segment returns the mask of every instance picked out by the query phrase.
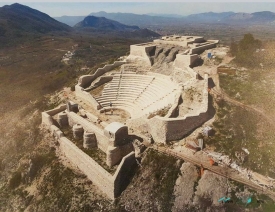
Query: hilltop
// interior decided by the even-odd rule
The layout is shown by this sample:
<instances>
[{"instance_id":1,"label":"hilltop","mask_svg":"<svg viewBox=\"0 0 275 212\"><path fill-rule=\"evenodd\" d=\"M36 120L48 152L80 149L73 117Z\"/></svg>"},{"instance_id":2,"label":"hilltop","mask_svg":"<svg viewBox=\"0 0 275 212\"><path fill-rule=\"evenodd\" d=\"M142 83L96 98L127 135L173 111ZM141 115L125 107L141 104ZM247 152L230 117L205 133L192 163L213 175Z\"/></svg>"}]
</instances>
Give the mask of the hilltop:
<instances>
[{"instance_id":1,"label":"hilltop","mask_svg":"<svg viewBox=\"0 0 275 212\"><path fill-rule=\"evenodd\" d=\"M123 24L119 23L119 22L108 19L104 17L87 16L84 20L75 25L74 27L79 29L80 28L90 28L104 30L116 30L125 31L132 30L136 30L141 29L137 26L130 26Z\"/></svg>"},{"instance_id":2,"label":"hilltop","mask_svg":"<svg viewBox=\"0 0 275 212\"><path fill-rule=\"evenodd\" d=\"M67 32L71 31L71 27L59 22L52 18L48 15L39 11L23 5L16 3L11 5L7 5L0 8L0 36L8 36L13 35L19 32L36 33L45 33L55 31L60 31Z\"/></svg>"},{"instance_id":3,"label":"hilltop","mask_svg":"<svg viewBox=\"0 0 275 212\"><path fill-rule=\"evenodd\" d=\"M238 12L240 13L230 12L224 12L218 13L212 12L193 14L186 16L158 14L145 14L143 15L131 13L109 13L102 11L98 12L90 13L90 16L100 17L104 17L127 25L136 25L140 27L156 26L179 25L181 26L187 24L195 23L197 24L202 23L217 24L221 23L226 24L240 25L253 24L264 24L264 25L272 23L275 21L275 13L268 11L264 11L252 13L246 13ZM61 17L55 17L55 19L68 25L73 26L86 17L84 16L63 16Z\"/></svg>"},{"instance_id":4,"label":"hilltop","mask_svg":"<svg viewBox=\"0 0 275 212\"><path fill-rule=\"evenodd\" d=\"M148 29L141 29L137 26L131 26L123 24L117 21L111 20L104 17L87 16L84 20L78 23L74 26L74 29L78 31L84 31L88 33L94 33L104 35L119 37L130 38L143 38L157 37L161 36L157 33Z\"/></svg>"}]
</instances>

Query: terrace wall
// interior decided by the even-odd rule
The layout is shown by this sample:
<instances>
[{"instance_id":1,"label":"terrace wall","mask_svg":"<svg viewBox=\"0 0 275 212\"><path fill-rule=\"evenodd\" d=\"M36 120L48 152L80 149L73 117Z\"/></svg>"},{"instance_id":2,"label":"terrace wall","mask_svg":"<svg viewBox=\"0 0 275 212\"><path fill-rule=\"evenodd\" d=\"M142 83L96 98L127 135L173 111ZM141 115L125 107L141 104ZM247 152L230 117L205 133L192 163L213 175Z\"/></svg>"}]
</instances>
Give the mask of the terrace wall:
<instances>
[{"instance_id":1,"label":"terrace wall","mask_svg":"<svg viewBox=\"0 0 275 212\"><path fill-rule=\"evenodd\" d=\"M183 68L191 66L198 58L198 55L197 54L187 55L182 54L178 54L177 53L176 58L174 62L174 65L179 68Z\"/></svg>"},{"instance_id":2,"label":"terrace wall","mask_svg":"<svg viewBox=\"0 0 275 212\"><path fill-rule=\"evenodd\" d=\"M129 154L124 157L123 158L118 167L115 174L113 175L114 183L114 193L115 197L118 197L126 186L127 185L129 184L129 178L133 173L131 168L136 165L135 153L134 152L130 152Z\"/></svg>"},{"instance_id":3,"label":"terrace wall","mask_svg":"<svg viewBox=\"0 0 275 212\"><path fill-rule=\"evenodd\" d=\"M116 61L112 64L108 64L106 65L102 68L98 68L94 74L92 75L84 75L79 78L78 85L83 88L85 88L90 85L93 81L94 80L100 76L101 76L106 73L121 65L127 63L124 61Z\"/></svg>"},{"instance_id":4,"label":"terrace wall","mask_svg":"<svg viewBox=\"0 0 275 212\"><path fill-rule=\"evenodd\" d=\"M208 77L207 73L204 77L204 80L203 97L201 109L198 113L197 116L191 115L193 116L188 116L176 118L172 118L156 116L151 119L149 119L147 123L148 125L148 129L153 138L155 142L160 143L165 143L168 141L179 140L181 139L193 130L202 124L209 119L208 110Z\"/></svg>"},{"instance_id":5,"label":"terrace wall","mask_svg":"<svg viewBox=\"0 0 275 212\"><path fill-rule=\"evenodd\" d=\"M114 185L112 175L109 173L90 157L82 151L68 139L65 137L61 137L59 140L61 152L76 166L102 191L111 199L114 199Z\"/></svg>"},{"instance_id":6,"label":"terrace wall","mask_svg":"<svg viewBox=\"0 0 275 212\"><path fill-rule=\"evenodd\" d=\"M199 46L191 49L190 52L190 54L199 54L204 51L208 49L215 48L218 42L219 41L213 41L213 43L208 44Z\"/></svg>"},{"instance_id":7,"label":"terrace wall","mask_svg":"<svg viewBox=\"0 0 275 212\"><path fill-rule=\"evenodd\" d=\"M150 61L150 56L151 52L153 52L156 47L156 45L151 43L143 43L145 44L130 45L130 54L127 59L129 61L135 60L138 59L142 59L145 63L146 65L151 66L152 64L151 59Z\"/></svg>"},{"instance_id":8,"label":"terrace wall","mask_svg":"<svg viewBox=\"0 0 275 212\"><path fill-rule=\"evenodd\" d=\"M54 125L48 126L51 131L51 133L59 142L59 148L61 152L66 156L69 161L77 167L81 171L104 193L112 200L119 196L125 187L128 185L131 173L132 167L136 164L135 157L135 153L131 152L127 155L123 157L114 175L113 176L109 173L103 168L95 161L89 156L77 147L74 143L67 139L59 128Z\"/></svg>"},{"instance_id":9,"label":"terrace wall","mask_svg":"<svg viewBox=\"0 0 275 212\"><path fill-rule=\"evenodd\" d=\"M53 125L54 122L53 121L52 116L56 115L56 114L61 112L65 110L66 108L66 104L62 104L64 105L61 105L58 107L54 109L43 112L42 113L42 124L43 124L50 127L52 125Z\"/></svg>"},{"instance_id":10,"label":"terrace wall","mask_svg":"<svg viewBox=\"0 0 275 212\"><path fill-rule=\"evenodd\" d=\"M93 96L89 93L85 91L84 90L80 85L76 85L75 88L75 94L76 96L81 98L91 104L94 108L99 109L102 107L100 105Z\"/></svg>"}]
</instances>

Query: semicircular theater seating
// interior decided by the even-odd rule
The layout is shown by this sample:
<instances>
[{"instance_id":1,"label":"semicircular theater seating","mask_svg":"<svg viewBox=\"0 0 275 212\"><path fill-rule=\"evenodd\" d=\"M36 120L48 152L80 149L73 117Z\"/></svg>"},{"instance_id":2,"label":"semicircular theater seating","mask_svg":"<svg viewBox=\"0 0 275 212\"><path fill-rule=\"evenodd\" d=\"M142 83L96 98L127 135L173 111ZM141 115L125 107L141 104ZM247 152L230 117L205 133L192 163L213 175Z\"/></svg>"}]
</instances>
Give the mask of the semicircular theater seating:
<instances>
[{"instance_id":1,"label":"semicircular theater seating","mask_svg":"<svg viewBox=\"0 0 275 212\"><path fill-rule=\"evenodd\" d=\"M164 108L174 103L176 93L179 87L177 84L169 80L163 79L157 76L143 75L128 73L130 74L125 73L123 74L118 74L114 75L113 80L104 87L102 94L103 95L95 98L98 102L103 108L109 108L111 103L113 108L119 108L125 110L131 114L131 118L136 118L144 115L149 114Z\"/></svg>"}]
</instances>

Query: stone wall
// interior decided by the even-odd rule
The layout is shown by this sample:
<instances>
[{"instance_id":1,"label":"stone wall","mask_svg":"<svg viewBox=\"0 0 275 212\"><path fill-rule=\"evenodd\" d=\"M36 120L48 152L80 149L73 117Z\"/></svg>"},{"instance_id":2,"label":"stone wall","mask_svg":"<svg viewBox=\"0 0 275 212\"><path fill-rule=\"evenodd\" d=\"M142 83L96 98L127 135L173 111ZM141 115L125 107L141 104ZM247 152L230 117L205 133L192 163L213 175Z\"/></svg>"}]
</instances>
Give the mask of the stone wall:
<instances>
[{"instance_id":1,"label":"stone wall","mask_svg":"<svg viewBox=\"0 0 275 212\"><path fill-rule=\"evenodd\" d=\"M179 140L181 139L193 130L197 128L197 127L201 125L209 119L209 117L208 113L202 113L197 116L190 116L182 118L173 118L167 119L160 117L155 117L149 120L148 123L149 129L148 129L153 138L155 142L160 143L165 143L168 141Z\"/></svg>"},{"instance_id":2,"label":"stone wall","mask_svg":"<svg viewBox=\"0 0 275 212\"><path fill-rule=\"evenodd\" d=\"M75 87L75 94L76 96L81 98L91 104L94 108L99 109L102 107L100 105L93 96L89 93L85 91L84 90L81 86L77 85Z\"/></svg>"},{"instance_id":3,"label":"stone wall","mask_svg":"<svg viewBox=\"0 0 275 212\"><path fill-rule=\"evenodd\" d=\"M55 125L51 125L50 128L51 133L54 137L58 139L64 136L63 132L57 127Z\"/></svg>"},{"instance_id":4,"label":"stone wall","mask_svg":"<svg viewBox=\"0 0 275 212\"><path fill-rule=\"evenodd\" d=\"M190 52L190 54L198 54L208 49L215 48L218 42L219 41L212 41L213 43L208 44L199 46L191 49Z\"/></svg>"},{"instance_id":5,"label":"stone wall","mask_svg":"<svg viewBox=\"0 0 275 212\"><path fill-rule=\"evenodd\" d=\"M114 76L104 76L100 77L96 82L96 80L92 82L91 87L90 91L91 90L100 86L111 81L112 81L113 77Z\"/></svg>"},{"instance_id":6,"label":"stone wall","mask_svg":"<svg viewBox=\"0 0 275 212\"><path fill-rule=\"evenodd\" d=\"M165 44L174 45L178 46L187 47L189 43L190 44L195 43L200 43L205 42L204 38L202 37L194 36L164 36L166 37L162 37L162 39L158 39L154 40L154 43ZM173 38L174 37L174 39L170 39Z\"/></svg>"},{"instance_id":7,"label":"stone wall","mask_svg":"<svg viewBox=\"0 0 275 212\"><path fill-rule=\"evenodd\" d=\"M99 120L99 118L93 114L89 112L85 112L87 111L84 112L86 116L87 116L90 121L94 122L98 122Z\"/></svg>"},{"instance_id":8,"label":"stone wall","mask_svg":"<svg viewBox=\"0 0 275 212\"><path fill-rule=\"evenodd\" d=\"M118 197L125 188L129 183L130 177L133 173L131 168L136 165L135 153L133 152L130 153L124 157L123 158L118 167L114 175L113 174L114 184L114 196L117 197Z\"/></svg>"},{"instance_id":9,"label":"stone wall","mask_svg":"<svg viewBox=\"0 0 275 212\"><path fill-rule=\"evenodd\" d=\"M45 112L42 112L42 124L49 126L50 126L54 123L52 117Z\"/></svg>"},{"instance_id":10,"label":"stone wall","mask_svg":"<svg viewBox=\"0 0 275 212\"><path fill-rule=\"evenodd\" d=\"M121 193L125 183L130 175L129 170L131 170L131 167L136 164L134 151L125 156L121 161L114 175L113 176L109 173L103 168L95 161L89 156L82 151L68 139L65 137L61 137L59 140L61 152L76 166L102 191L111 199L118 197Z\"/></svg>"},{"instance_id":11,"label":"stone wall","mask_svg":"<svg viewBox=\"0 0 275 212\"><path fill-rule=\"evenodd\" d=\"M193 130L204 123L210 118L208 112L208 76L209 75L205 74L204 79L204 86L202 95L203 97L200 110L196 116L192 115L193 116L188 116L176 118L171 118L156 116L151 119L149 119L147 123L149 132L152 136L155 142L160 143L165 143L168 141L179 140L181 139Z\"/></svg>"},{"instance_id":12,"label":"stone wall","mask_svg":"<svg viewBox=\"0 0 275 212\"><path fill-rule=\"evenodd\" d=\"M80 149L72 142L64 136L63 132L56 126L54 124L53 116L61 112L66 110L66 105L62 105L57 108L42 113L42 122L50 131L52 136L53 136L58 140L59 144L59 148L61 152L67 157L69 161L77 167L104 193L111 199L113 200L120 195L123 190L128 185L131 173L131 167L136 163L135 158L135 153L131 151L134 150L131 143L124 145L122 149L119 149L119 154L120 156L119 161L122 157L122 159L114 175L113 176L109 173L103 168L95 161L89 156ZM108 142L108 138L103 135L103 130L102 130L83 118L79 116L73 112L66 112L68 116L70 125L76 124L80 124L85 130L94 132L97 137L98 146L102 148L102 150L107 149ZM95 115L92 119L96 119Z\"/></svg>"},{"instance_id":13,"label":"stone wall","mask_svg":"<svg viewBox=\"0 0 275 212\"><path fill-rule=\"evenodd\" d=\"M156 48L156 45L151 43L143 43L145 44L130 45L130 54L127 58L128 61L141 60L143 60L144 61L146 65L150 66L152 65L151 61L149 57L150 57L150 52L155 50L154 49Z\"/></svg>"},{"instance_id":14,"label":"stone wall","mask_svg":"<svg viewBox=\"0 0 275 212\"><path fill-rule=\"evenodd\" d=\"M114 180L111 174L109 173L90 157L82 151L68 139L65 137L61 137L59 140L61 152L76 166L102 191L111 199L115 199L114 190Z\"/></svg>"},{"instance_id":15,"label":"stone wall","mask_svg":"<svg viewBox=\"0 0 275 212\"><path fill-rule=\"evenodd\" d=\"M177 68L182 68L191 66L198 58L198 55L197 54L187 55L182 54L178 54L177 53L176 58L174 62L174 66L179 67Z\"/></svg>"},{"instance_id":16,"label":"stone wall","mask_svg":"<svg viewBox=\"0 0 275 212\"><path fill-rule=\"evenodd\" d=\"M135 56L143 57L145 58L149 56L151 51L155 48L156 48L156 46L154 43L153 45L150 43L143 43L145 44L130 45L130 55Z\"/></svg>"},{"instance_id":17,"label":"stone wall","mask_svg":"<svg viewBox=\"0 0 275 212\"><path fill-rule=\"evenodd\" d=\"M183 91L179 91L176 95L175 100L174 102L165 116L167 118L169 118L174 115L177 109L178 109L179 101L181 100L182 92Z\"/></svg>"},{"instance_id":18,"label":"stone wall","mask_svg":"<svg viewBox=\"0 0 275 212\"><path fill-rule=\"evenodd\" d=\"M93 81L94 80L99 77L108 72L121 65L127 63L124 61L116 61L112 64L110 64L106 65L102 68L97 69L95 73L92 75L84 75L79 78L78 85L83 88L85 88L90 85Z\"/></svg>"},{"instance_id":19,"label":"stone wall","mask_svg":"<svg viewBox=\"0 0 275 212\"><path fill-rule=\"evenodd\" d=\"M61 112L65 110L66 108L66 104L62 104L64 105L61 105L58 107L51 110L46 111L42 112L42 124L44 124L50 127L52 125L53 125L54 122L53 121L52 116L56 115L56 114Z\"/></svg>"}]
</instances>

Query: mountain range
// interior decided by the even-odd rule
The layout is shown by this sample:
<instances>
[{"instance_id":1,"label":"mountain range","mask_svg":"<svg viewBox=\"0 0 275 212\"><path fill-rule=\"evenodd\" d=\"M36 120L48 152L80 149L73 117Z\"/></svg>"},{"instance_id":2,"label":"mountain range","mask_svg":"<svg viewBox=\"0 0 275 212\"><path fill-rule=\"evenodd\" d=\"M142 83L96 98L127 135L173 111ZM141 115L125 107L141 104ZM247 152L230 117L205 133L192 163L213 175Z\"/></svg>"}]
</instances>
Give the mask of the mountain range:
<instances>
[{"instance_id":1,"label":"mountain range","mask_svg":"<svg viewBox=\"0 0 275 212\"><path fill-rule=\"evenodd\" d=\"M137 26L131 26L119 23L119 22L108 19L104 17L86 16L84 20L78 23L74 26L74 29L81 31L97 33L106 34L111 34L114 36L128 38L145 38L157 37L161 36L157 33L148 29L142 29Z\"/></svg>"},{"instance_id":2,"label":"mountain range","mask_svg":"<svg viewBox=\"0 0 275 212\"><path fill-rule=\"evenodd\" d=\"M15 33L30 33L28 32L37 33L45 33L55 31L61 31L68 32L72 30L71 27L52 18L48 15L39 11L26 6L16 3L14 4L0 7L0 36L5 36L11 35Z\"/></svg>"},{"instance_id":3,"label":"mountain range","mask_svg":"<svg viewBox=\"0 0 275 212\"><path fill-rule=\"evenodd\" d=\"M125 37L143 37L143 38L160 36L158 34L149 30L145 29L141 29L137 26L129 26L118 22L113 20L110 20L104 17L99 17L91 16L80 18L73 28L65 23L62 23L46 14L39 11L23 5L16 3L14 4L0 7L0 42L5 43L7 39L11 40L14 38L26 37L31 35L48 33L53 32L71 33L79 31L92 33L96 32L98 36L100 33L105 34L108 32L110 36Z\"/></svg>"},{"instance_id":4,"label":"mountain range","mask_svg":"<svg viewBox=\"0 0 275 212\"><path fill-rule=\"evenodd\" d=\"M202 13L185 16L176 15L154 14L150 14L142 15L130 13L109 13L102 11L101 12L91 13L90 16L103 17L120 22L120 23L128 25L136 25L140 27L156 26L173 25L182 25L188 23L203 23L212 24L219 23L235 25L258 24L269 24L275 22L275 13L270 12L266 11L251 13L240 13L228 12L216 13L212 12ZM64 16L60 17L55 17L55 19L71 26L73 26L77 23L85 18L84 16Z\"/></svg>"},{"instance_id":5,"label":"mountain range","mask_svg":"<svg viewBox=\"0 0 275 212\"><path fill-rule=\"evenodd\" d=\"M86 17L85 17L83 21L81 21L74 26L74 27L78 29L81 28L91 28L101 30L112 30L127 31L137 30L141 29L137 26L130 26L123 24L119 23L119 22L108 19L104 17L88 16Z\"/></svg>"}]
</instances>

